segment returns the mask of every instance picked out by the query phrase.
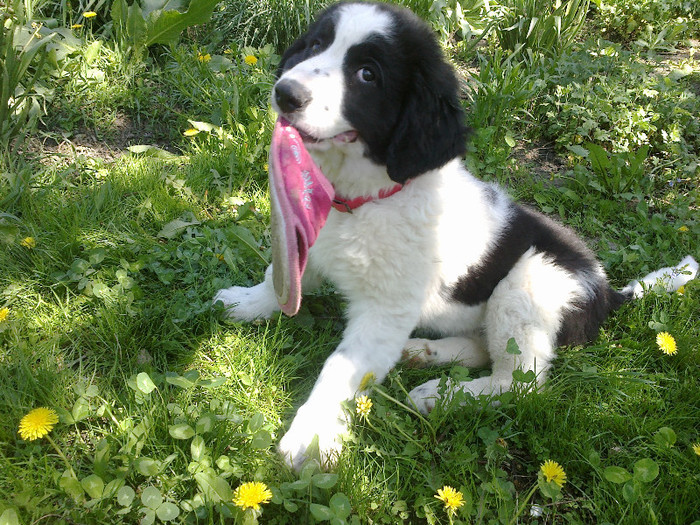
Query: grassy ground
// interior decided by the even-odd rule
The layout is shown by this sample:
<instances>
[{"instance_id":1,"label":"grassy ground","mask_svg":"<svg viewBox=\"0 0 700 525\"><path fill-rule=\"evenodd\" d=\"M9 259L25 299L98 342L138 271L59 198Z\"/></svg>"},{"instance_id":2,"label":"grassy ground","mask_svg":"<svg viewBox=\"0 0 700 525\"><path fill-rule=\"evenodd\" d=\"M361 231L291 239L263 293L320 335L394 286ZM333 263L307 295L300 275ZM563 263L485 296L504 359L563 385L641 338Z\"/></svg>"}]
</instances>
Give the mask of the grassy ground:
<instances>
[{"instance_id":1,"label":"grassy ground","mask_svg":"<svg viewBox=\"0 0 700 525\"><path fill-rule=\"evenodd\" d=\"M305 300L300 315L254 324L230 324L210 302L219 287L259 282L269 258L266 153L273 117L267 103L282 34L267 47L246 48L235 37L240 28L222 25L232 1L214 16L215 23L187 34L180 44L134 57L125 45L75 27L80 44L44 78L46 113L22 146L3 149L0 196L0 523L292 523L641 523L688 524L700 519L700 454L692 447L700 442L700 282L689 283L682 294L651 294L622 308L605 325L596 342L562 349L546 387L536 393L526 377L495 406L486 400L459 399L421 419L405 404L407 390L433 377L477 377L482 371L455 367L421 370L400 366L372 392L373 407L366 420L353 413L352 433L333 473L323 474L311 463L299 476L285 469L274 447L343 331L342 300L329 289ZM699 257L700 64L692 30L671 34L678 11L657 12L661 26L632 28L619 12L593 8L577 44L550 54L505 51L494 33L475 51L446 28L457 19L447 8L431 11L418 1L414 6L437 25L464 78L465 102L475 131L466 163L477 175L503 183L514 196L534 204L581 232L596 250L616 286L689 254ZM55 408L61 419L48 437L29 442L18 435L19 419L39 405ZM259 514L232 504L233 488L252 480L265 482L275 495ZM434 494L446 484L462 492L466 503L450 517ZM537 474L546 459L560 463L568 478L561 490ZM666 356L655 342L661 331L674 335L678 353ZM635 6L617 2L633 18L642 16Z\"/></svg>"}]
</instances>

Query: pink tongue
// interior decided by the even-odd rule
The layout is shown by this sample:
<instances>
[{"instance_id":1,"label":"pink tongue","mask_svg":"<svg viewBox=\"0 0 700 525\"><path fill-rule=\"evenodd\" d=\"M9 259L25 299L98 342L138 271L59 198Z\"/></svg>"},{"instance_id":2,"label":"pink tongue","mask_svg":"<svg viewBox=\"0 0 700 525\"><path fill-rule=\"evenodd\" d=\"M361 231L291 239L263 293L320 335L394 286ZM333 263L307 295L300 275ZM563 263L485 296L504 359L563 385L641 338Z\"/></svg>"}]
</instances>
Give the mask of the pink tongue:
<instances>
[{"instance_id":1,"label":"pink tongue","mask_svg":"<svg viewBox=\"0 0 700 525\"><path fill-rule=\"evenodd\" d=\"M334 195L333 187L310 157L297 130L281 117L275 124L269 155L269 182L271 206L272 253L273 261L273 282L276 295L282 311L291 317L297 313L301 303L301 279L307 263L308 251L315 241L329 213Z\"/></svg>"},{"instance_id":2,"label":"pink tongue","mask_svg":"<svg viewBox=\"0 0 700 525\"><path fill-rule=\"evenodd\" d=\"M357 131L351 130L352 131L347 131L339 134L333 137L333 141L338 142L346 143L353 142L358 139L358 135Z\"/></svg>"}]
</instances>

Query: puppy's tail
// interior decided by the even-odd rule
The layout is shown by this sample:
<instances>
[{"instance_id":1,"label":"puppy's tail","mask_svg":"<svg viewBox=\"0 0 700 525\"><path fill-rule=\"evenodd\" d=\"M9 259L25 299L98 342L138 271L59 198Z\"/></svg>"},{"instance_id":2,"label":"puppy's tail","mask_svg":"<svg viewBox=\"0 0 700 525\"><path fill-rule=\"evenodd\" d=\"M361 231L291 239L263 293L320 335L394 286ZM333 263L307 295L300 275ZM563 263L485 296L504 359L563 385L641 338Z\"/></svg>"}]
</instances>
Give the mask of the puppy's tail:
<instances>
[{"instance_id":1,"label":"puppy's tail","mask_svg":"<svg viewBox=\"0 0 700 525\"><path fill-rule=\"evenodd\" d=\"M645 276L639 280L633 280L619 292L624 296L626 300L639 298L650 291L663 292L674 292L697 276L699 267L698 263L692 256L688 255L675 266L662 268Z\"/></svg>"}]
</instances>

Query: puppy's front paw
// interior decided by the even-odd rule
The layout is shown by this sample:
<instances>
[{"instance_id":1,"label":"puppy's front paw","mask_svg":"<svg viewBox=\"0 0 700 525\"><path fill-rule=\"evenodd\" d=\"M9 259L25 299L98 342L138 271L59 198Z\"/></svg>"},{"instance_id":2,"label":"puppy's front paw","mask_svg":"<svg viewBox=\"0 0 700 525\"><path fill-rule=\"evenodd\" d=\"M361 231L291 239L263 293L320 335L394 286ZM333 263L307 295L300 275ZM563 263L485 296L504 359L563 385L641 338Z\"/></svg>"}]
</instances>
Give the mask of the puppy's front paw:
<instances>
[{"instance_id":1,"label":"puppy's front paw","mask_svg":"<svg viewBox=\"0 0 700 525\"><path fill-rule=\"evenodd\" d=\"M242 321L250 321L268 318L279 308L274 292L269 288L268 283L264 282L255 286L249 288L236 286L229 288L220 290L213 298L213 303L222 302L226 308L226 315L231 318Z\"/></svg>"},{"instance_id":2,"label":"puppy's front paw","mask_svg":"<svg viewBox=\"0 0 700 525\"><path fill-rule=\"evenodd\" d=\"M314 457L314 452L308 449L317 436L321 464L325 466L331 466L335 461L342 448L342 436L347 430L347 424L336 416L324 416L320 414L302 413L303 406L293 421L289 430L280 441L279 451L288 465L296 471L300 470L307 458Z\"/></svg>"}]
</instances>

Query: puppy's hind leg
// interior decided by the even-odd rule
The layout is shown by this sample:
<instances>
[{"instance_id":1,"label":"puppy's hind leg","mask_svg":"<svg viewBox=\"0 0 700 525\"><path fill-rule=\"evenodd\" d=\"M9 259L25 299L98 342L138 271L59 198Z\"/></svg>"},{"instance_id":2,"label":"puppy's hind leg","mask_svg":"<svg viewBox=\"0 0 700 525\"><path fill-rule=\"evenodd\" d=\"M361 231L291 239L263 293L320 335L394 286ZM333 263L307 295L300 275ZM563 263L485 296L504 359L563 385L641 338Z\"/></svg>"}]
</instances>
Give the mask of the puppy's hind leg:
<instances>
[{"instance_id":1,"label":"puppy's hind leg","mask_svg":"<svg viewBox=\"0 0 700 525\"><path fill-rule=\"evenodd\" d=\"M519 369L525 372L532 371L536 374L538 384L542 384L555 356L557 337L567 312L578 307L577 301L590 298L591 292L583 287L578 277L552 262L547 256L530 250L522 258L507 277L496 287L487 305L485 320L488 348L493 362L492 376L473 381L468 390L475 394L492 394L509 390L513 380L513 372ZM519 350L510 354L507 350L508 342L512 337L517 344Z\"/></svg>"},{"instance_id":2,"label":"puppy's hind leg","mask_svg":"<svg viewBox=\"0 0 700 525\"><path fill-rule=\"evenodd\" d=\"M485 349L485 343L482 338L476 336L472 338L460 337L449 337L437 340L419 339L410 339L404 347L403 357L410 365L422 367L442 364L457 363L467 367L486 367L490 362L490 355ZM435 379L427 382L413 389L409 394L411 401L421 412L426 413L430 412L440 398L438 390L440 383L440 379ZM448 387L448 392L454 392L454 388L464 388L462 383L456 384L452 383Z\"/></svg>"},{"instance_id":3,"label":"puppy's hind leg","mask_svg":"<svg viewBox=\"0 0 700 525\"><path fill-rule=\"evenodd\" d=\"M437 402L445 400L449 401L455 392L462 391L470 394L475 397L481 395L497 395L511 389L514 371L520 369L524 371L533 370L537 375L538 384L543 383L550 365L549 357L555 352L547 331L531 326L524 326L522 330L516 331L514 339L519 343L520 354L514 355L506 352L508 338L501 337L500 334L493 334L493 340L489 341L490 354L480 349L480 353L469 356L465 366L476 367L485 366L489 361L489 355L493 357L492 375L473 379L469 381L455 382L450 381L444 393L439 391L440 379L430 380L413 389L409 394L411 401L421 412L426 414L434 408ZM456 341L438 340L440 341L427 341L432 349L437 342L438 355L446 356L459 348L464 348L464 344L456 345ZM502 335L513 333L509 331L502 331ZM455 352L453 356L459 359L460 355ZM460 363L465 363L463 354ZM538 361L537 354L542 356ZM436 360L429 364L436 364ZM425 356L430 359L432 355ZM426 360L421 363L427 364Z\"/></svg>"},{"instance_id":4,"label":"puppy's hind leg","mask_svg":"<svg viewBox=\"0 0 700 525\"><path fill-rule=\"evenodd\" d=\"M489 355L485 348L485 343L479 336L469 337L450 337L434 340L415 338L410 339L404 347L402 359L410 365L420 367L454 363L467 367L484 367L489 365L490 361Z\"/></svg>"},{"instance_id":5,"label":"puppy's hind leg","mask_svg":"<svg viewBox=\"0 0 700 525\"><path fill-rule=\"evenodd\" d=\"M496 395L510 390L513 380L513 372L519 369L525 372L532 370L536 374L538 385L543 383L555 354L555 343L564 313L571 303L581 292L580 285L569 273L550 263L540 255L531 252L526 254L506 278L499 283L487 303L484 324L488 350L492 363L492 375L450 385L446 397L451 397L451 392L459 390L475 395ZM416 406L423 412L429 412L441 398L438 392L439 380L433 380L417 387L409 394ZM518 352L507 353L508 342L512 337L518 345Z\"/></svg>"}]
</instances>

